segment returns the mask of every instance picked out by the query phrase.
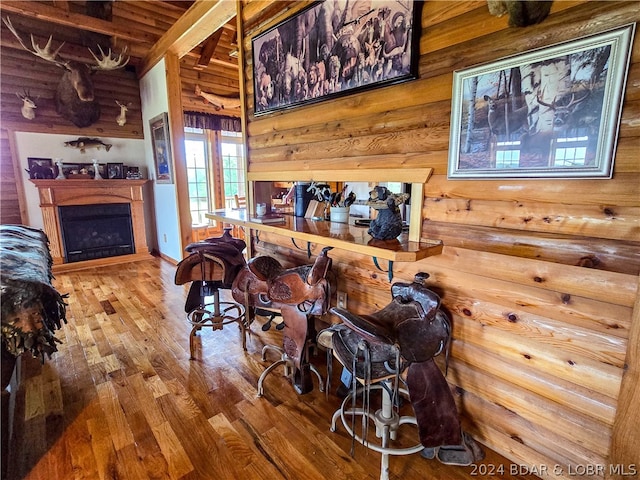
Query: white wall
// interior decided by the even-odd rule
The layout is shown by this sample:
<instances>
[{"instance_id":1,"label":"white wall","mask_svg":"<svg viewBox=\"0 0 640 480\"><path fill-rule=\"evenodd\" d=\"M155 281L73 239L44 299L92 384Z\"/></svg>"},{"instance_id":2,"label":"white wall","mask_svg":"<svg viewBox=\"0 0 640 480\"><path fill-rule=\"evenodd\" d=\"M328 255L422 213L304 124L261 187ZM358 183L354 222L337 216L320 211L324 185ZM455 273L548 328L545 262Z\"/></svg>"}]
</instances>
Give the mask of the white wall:
<instances>
[{"instance_id":1,"label":"white wall","mask_svg":"<svg viewBox=\"0 0 640 480\"><path fill-rule=\"evenodd\" d=\"M120 162L128 166L136 166L141 167L141 171L146 175L145 145L144 140L98 137L103 143L113 145L108 152L104 149L88 148L84 154L78 149L65 146L65 142L76 140L78 136L24 132L15 132L17 150L25 193L28 219L28 225L37 228L43 229L43 220L39 203L39 198L36 186L29 181L28 162L28 157L45 158L61 158L64 163L91 163L93 159L97 159L99 163Z\"/></svg>"},{"instance_id":2,"label":"white wall","mask_svg":"<svg viewBox=\"0 0 640 480\"><path fill-rule=\"evenodd\" d=\"M154 243L149 245L165 256L177 261L182 259L176 191L175 184L159 184L154 181L152 185L152 195L155 208L155 216L153 228L155 233ZM154 164L149 123L150 119L164 112L168 112L168 105L165 64L163 59L149 71L145 76L140 79L140 89L142 114L144 129L144 139L146 162L150 174L149 178L154 179ZM172 149L176 148L172 144Z\"/></svg>"},{"instance_id":3,"label":"white wall","mask_svg":"<svg viewBox=\"0 0 640 480\"><path fill-rule=\"evenodd\" d=\"M145 217L147 233L147 243L149 247L178 262L182 258L175 184L157 184L154 180L154 167L149 120L159 114L168 110L165 64L163 59L140 80L141 105L144 128L144 140L100 137L101 142L113 145L108 152L103 149L87 149L84 154L77 149L65 147L64 143L79 138L70 135L48 134L25 132L16 132L16 145L21 169L27 207L28 225L42 229L43 223L37 188L29 180L28 157L47 158L60 158L66 163L91 163L94 158L100 163L121 162L129 166L139 166L145 177L153 180L144 187Z\"/></svg>"}]
</instances>

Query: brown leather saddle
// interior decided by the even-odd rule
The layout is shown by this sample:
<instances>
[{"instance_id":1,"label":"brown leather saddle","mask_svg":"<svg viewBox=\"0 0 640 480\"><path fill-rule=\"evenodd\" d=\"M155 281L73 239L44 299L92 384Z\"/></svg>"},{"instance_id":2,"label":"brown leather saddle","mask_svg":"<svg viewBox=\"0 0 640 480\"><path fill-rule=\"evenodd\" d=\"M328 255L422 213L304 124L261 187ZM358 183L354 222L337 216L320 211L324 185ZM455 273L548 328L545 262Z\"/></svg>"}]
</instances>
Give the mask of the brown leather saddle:
<instances>
[{"instance_id":1,"label":"brown leather saddle","mask_svg":"<svg viewBox=\"0 0 640 480\"><path fill-rule=\"evenodd\" d=\"M186 249L190 254L178 263L175 278L175 285L182 285L188 282L192 282L185 305L185 312L190 312L201 304L203 297L212 295L213 290L220 288L231 289L234 280L239 272L246 264L242 251L246 248L246 244L243 240L232 237L230 233L230 228L225 228L222 236L209 238L202 241L189 244Z\"/></svg>"},{"instance_id":2,"label":"brown leather saddle","mask_svg":"<svg viewBox=\"0 0 640 480\"><path fill-rule=\"evenodd\" d=\"M331 346L336 356L358 381L353 383L353 396L359 382L367 386L385 379L396 377L396 386L401 374L406 371L405 381L416 419L420 441L433 455L423 455L431 459L437 454L439 459L445 463L458 464L469 464L481 457L481 450L467 434L463 434L454 400L446 380L433 358L443 352L448 356L451 333L451 325L448 316L440 308L440 297L426 286L427 273L418 273L412 283L396 283L391 286L392 300L387 306L371 315L356 315L345 309L334 307L330 311L338 316L343 322L324 331L319 335L331 335Z\"/></svg>"},{"instance_id":3,"label":"brown leather saddle","mask_svg":"<svg viewBox=\"0 0 640 480\"><path fill-rule=\"evenodd\" d=\"M232 290L233 298L249 307L280 309L284 321L283 336L283 350L293 361L295 369L292 381L295 389L299 394L307 393L313 389L310 374L310 367L308 363L306 349L309 331L313 329L312 315L323 315L328 311L331 294L331 282L329 274L333 263L327 252L333 247L325 247L312 264L285 269L275 258L268 256L253 257L238 274L233 283Z\"/></svg>"}]
</instances>

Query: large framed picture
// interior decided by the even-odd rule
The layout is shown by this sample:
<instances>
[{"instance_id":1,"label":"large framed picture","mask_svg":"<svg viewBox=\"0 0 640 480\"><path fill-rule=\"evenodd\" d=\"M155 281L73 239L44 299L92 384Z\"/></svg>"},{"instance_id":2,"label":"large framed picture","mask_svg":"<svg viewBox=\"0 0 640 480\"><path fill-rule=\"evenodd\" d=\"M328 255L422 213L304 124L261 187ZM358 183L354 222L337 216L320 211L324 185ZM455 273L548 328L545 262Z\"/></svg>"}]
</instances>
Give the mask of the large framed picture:
<instances>
[{"instance_id":1,"label":"large framed picture","mask_svg":"<svg viewBox=\"0 0 640 480\"><path fill-rule=\"evenodd\" d=\"M338 0L324 0L313 5L252 39L254 94L254 114L258 115L322 100L366 89L417 78L422 1L390 0L345 2Z\"/></svg>"},{"instance_id":2,"label":"large framed picture","mask_svg":"<svg viewBox=\"0 0 640 480\"><path fill-rule=\"evenodd\" d=\"M155 169L156 183L173 183L172 164L172 155L169 130L168 121L168 114L165 112L150 120L151 135Z\"/></svg>"},{"instance_id":3,"label":"large framed picture","mask_svg":"<svg viewBox=\"0 0 640 480\"><path fill-rule=\"evenodd\" d=\"M611 178L630 53L630 47L635 25L628 25L615 30L538 50L466 70L454 72L448 178L538 178L545 177L568 178Z\"/></svg>"}]
</instances>

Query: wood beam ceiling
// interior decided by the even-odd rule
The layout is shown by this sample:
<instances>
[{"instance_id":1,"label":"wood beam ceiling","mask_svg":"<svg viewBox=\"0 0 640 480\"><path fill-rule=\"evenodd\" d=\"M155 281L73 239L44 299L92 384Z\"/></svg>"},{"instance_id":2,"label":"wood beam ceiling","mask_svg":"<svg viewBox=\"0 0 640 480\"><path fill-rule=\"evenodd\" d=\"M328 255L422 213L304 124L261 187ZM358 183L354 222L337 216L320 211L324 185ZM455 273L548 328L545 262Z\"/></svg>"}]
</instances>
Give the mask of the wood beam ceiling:
<instances>
[{"instance_id":1,"label":"wood beam ceiling","mask_svg":"<svg viewBox=\"0 0 640 480\"><path fill-rule=\"evenodd\" d=\"M220 29L236 15L236 3L231 1L220 0L216 2L208 1L199 1L192 5L152 48L142 62L138 75L142 76L168 52L175 54L178 58L182 58L210 36L214 32Z\"/></svg>"},{"instance_id":2,"label":"wood beam ceiling","mask_svg":"<svg viewBox=\"0 0 640 480\"><path fill-rule=\"evenodd\" d=\"M144 41L151 43L155 41L152 35L133 31L115 25L111 22L78 13L74 13L62 8L54 7L38 2L2 0L2 11L5 13L14 13L65 26L94 32L110 36L114 36L133 43L138 43Z\"/></svg>"}]
</instances>

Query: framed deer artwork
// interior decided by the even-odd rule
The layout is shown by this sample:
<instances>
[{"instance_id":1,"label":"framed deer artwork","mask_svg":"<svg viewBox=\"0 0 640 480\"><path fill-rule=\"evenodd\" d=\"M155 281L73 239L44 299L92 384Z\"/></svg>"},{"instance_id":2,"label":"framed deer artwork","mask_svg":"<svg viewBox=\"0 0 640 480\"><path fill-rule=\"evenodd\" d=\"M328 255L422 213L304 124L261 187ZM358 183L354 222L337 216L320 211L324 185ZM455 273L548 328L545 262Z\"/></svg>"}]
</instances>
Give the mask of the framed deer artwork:
<instances>
[{"instance_id":1,"label":"framed deer artwork","mask_svg":"<svg viewBox=\"0 0 640 480\"><path fill-rule=\"evenodd\" d=\"M300 12L252 39L254 94L254 114L259 115L312 103L347 94L418 78L418 68L422 2L403 0L379 0L375 2L345 2L341 0L326 0L314 3Z\"/></svg>"},{"instance_id":2,"label":"framed deer artwork","mask_svg":"<svg viewBox=\"0 0 640 480\"><path fill-rule=\"evenodd\" d=\"M172 155L169 131L168 118L168 114L165 112L149 120L150 124L151 136L155 169L155 178L157 183L173 183Z\"/></svg>"},{"instance_id":3,"label":"framed deer artwork","mask_svg":"<svg viewBox=\"0 0 640 480\"><path fill-rule=\"evenodd\" d=\"M454 72L450 137L448 177L454 179L491 178L611 178L623 98L635 23L596 35L530 52L466 70Z\"/></svg>"}]
</instances>

